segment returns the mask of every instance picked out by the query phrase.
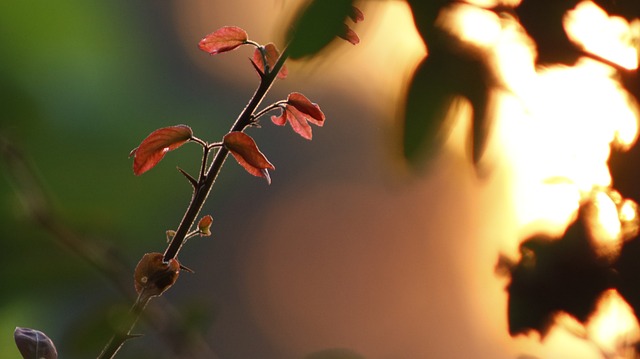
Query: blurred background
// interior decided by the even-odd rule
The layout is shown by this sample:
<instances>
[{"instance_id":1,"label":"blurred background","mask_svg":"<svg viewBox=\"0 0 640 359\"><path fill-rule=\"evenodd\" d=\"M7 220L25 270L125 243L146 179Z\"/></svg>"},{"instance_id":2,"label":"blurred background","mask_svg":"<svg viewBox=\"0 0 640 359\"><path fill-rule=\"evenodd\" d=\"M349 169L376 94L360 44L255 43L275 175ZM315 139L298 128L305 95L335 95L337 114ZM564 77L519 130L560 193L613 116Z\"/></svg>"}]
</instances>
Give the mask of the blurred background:
<instances>
[{"instance_id":1,"label":"blurred background","mask_svg":"<svg viewBox=\"0 0 640 359\"><path fill-rule=\"evenodd\" d=\"M246 174L233 160L226 164L202 213L213 215L212 237L191 239L179 260L197 273L182 273L177 284L149 309L153 318L135 329L146 336L126 344L119 358L478 358L552 357L597 359L602 354L589 342L563 330L541 344L536 336L512 338L508 335L506 279L494 273L499 253L516 256L519 240L536 231L560 234L574 216L582 188L543 185L546 178L569 175L560 162L554 172L534 171L532 165L549 162L558 152L526 152L525 147L540 142L545 130L503 120L522 117L522 109L498 117L497 133L486 152L492 167L490 178L479 180L467 154L465 120L454 126L442 150L419 175L409 175L399 159L401 97L412 71L427 51L413 25L409 6L400 0L363 3L366 21L353 27L362 40L357 47L341 40L310 61L289 62L289 78L276 83L265 104L298 90L320 105L327 118L324 128L315 128L311 143L265 119L262 129L250 131L275 168L272 185ZM110 335L108 328L130 306L133 287L130 270L145 252L165 251L165 231L177 227L190 198L190 187L174 167L197 172L201 149L191 144L168 154L158 166L140 178L133 175L128 154L150 132L165 125L188 124L199 138L215 142L226 132L252 94L259 80L247 59L252 49L211 57L197 49L198 40L223 25L241 26L255 42L283 44L283 28L300 2L291 0L250 1L68 1L52 3L25 0L0 3L0 140L5 160L0 170L0 230L0 359L19 357L11 335L16 326L36 328L50 335L64 359L96 357ZM610 185L605 155L597 154L594 162L581 162L580 168L597 167L579 186ZM108 276L76 254L78 248L119 258ZM515 41L524 58L525 71L534 69L530 47ZM621 122L636 124L636 113L628 107ZM593 146L609 149L611 130ZM626 140L630 144L635 138L634 124ZM564 160L575 161L576 147Z\"/></svg>"}]
</instances>

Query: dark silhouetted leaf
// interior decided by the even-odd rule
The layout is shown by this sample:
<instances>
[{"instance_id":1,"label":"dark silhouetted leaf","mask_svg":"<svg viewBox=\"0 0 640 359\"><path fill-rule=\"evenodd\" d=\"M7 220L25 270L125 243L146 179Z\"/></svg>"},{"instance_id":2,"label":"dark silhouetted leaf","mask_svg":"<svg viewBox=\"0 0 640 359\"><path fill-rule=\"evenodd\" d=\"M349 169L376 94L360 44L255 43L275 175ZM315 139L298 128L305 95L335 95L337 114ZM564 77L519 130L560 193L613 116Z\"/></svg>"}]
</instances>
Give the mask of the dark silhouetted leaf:
<instances>
[{"instance_id":1,"label":"dark silhouetted leaf","mask_svg":"<svg viewBox=\"0 0 640 359\"><path fill-rule=\"evenodd\" d=\"M274 170L275 168L260 151L252 138L243 132L233 131L224 136L223 141L224 146L227 148L236 160L246 171L255 176L265 178L269 184L272 183L268 172L269 169Z\"/></svg>"},{"instance_id":2,"label":"dark silhouetted leaf","mask_svg":"<svg viewBox=\"0 0 640 359\"><path fill-rule=\"evenodd\" d=\"M207 35L200 41L198 45L201 50L213 55L233 50L246 43L248 39L248 35L245 30L234 26L225 26Z\"/></svg>"},{"instance_id":3,"label":"dark silhouetted leaf","mask_svg":"<svg viewBox=\"0 0 640 359\"><path fill-rule=\"evenodd\" d=\"M191 128L185 125L178 125L159 129L153 132L146 138L142 142L138 147L131 151L130 156L134 156L133 170L135 175L140 175L154 167L165 155L169 151L173 150L181 146L189 140L193 134Z\"/></svg>"},{"instance_id":4,"label":"dark silhouetted leaf","mask_svg":"<svg viewBox=\"0 0 640 359\"><path fill-rule=\"evenodd\" d=\"M599 257L592 247L586 225L585 213L589 209L582 205L578 218L567 230L561 239L552 239L544 237L534 237L523 242L520 248L522 259L510 268L511 281L507 289L509 295L508 306L509 331L511 335L524 334L530 331L538 331L544 338L553 324L553 317L559 313L567 313L581 323L585 324L596 308L599 297L608 289L615 288L616 280L616 273L606 259Z\"/></svg>"},{"instance_id":5,"label":"dark silhouetted leaf","mask_svg":"<svg viewBox=\"0 0 640 359\"><path fill-rule=\"evenodd\" d=\"M14 334L14 338L17 346L21 354L24 359L57 359L58 355L54 344L51 339L46 336L43 332L33 329L16 327Z\"/></svg>"},{"instance_id":6,"label":"dark silhouetted leaf","mask_svg":"<svg viewBox=\"0 0 640 359\"><path fill-rule=\"evenodd\" d=\"M345 35L345 21L353 16L360 18L357 14L354 15L353 4L353 0L311 0L307 6L302 8L300 12L295 16L294 23L286 38L290 42L289 51L290 57L294 59L298 59L303 57L312 56L318 53L337 37Z\"/></svg>"},{"instance_id":7,"label":"dark silhouetted leaf","mask_svg":"<svg viewBox=\"0 0 640 359\"><path fill-rule=\"evenodd\" d=\"M313 103L300 93L291 93L288 97L287 102L284 107L280 116L272 116L272 121L277 125L283 126L288 121L295 132L299 134L304 138L310 140L312 139L312 130L309 122L321 127L324 124L325 116L317 104Z\"/></svg>"},{"instance_id":8,"label":"dark silhouetted leaf","mask_svg":"<svg viewBox=\"0 0 640 359\"><path fill-rule=\"evenodd\" d=\"M276 46L272 43L268 43L270 44L265 45L263 50L265 56L263 57L262 49L257 48L255 49L252 60L256 68L263 74L265 73L265 65L263 59L266 57L267 62L269 66L269 69L273 69L277 61L280 56L280 53ZM284 79L288 76L288 71L285 65L283 65L280 70L277 76L280 79Z\"/></svg>"},{"instance_id":9,"label":"dark silhouetted leaf","mask_svg":"<svg viewBox=\"0 0 640 359\"><path fill-rule=\"evenodd\" d=\"M498 84L487 60L482 54L474 52L471 48L465 49L461 47L458 51L453 51L447 47L434 46L430 47L430 54L418 66L414 74L405 100L403 141L404 155L412 165L417 166L432 155L446 137L447 131L443 126L446 115L456 99L464 98L471 104L473 112L472 121L472 133L469 140L473 160L476 164L483 154L490 129L491 114L489 112L488 103L491 89ZM457 40L442 35L455 46Z\"/></svg>"},{"instance_id":10,"label":"dark silhouetted leaf","mask_svg":"<svg viewBox=\"0 0 640 359\"><path fill-rule=\"evenodd\" d=\"M163 253L146 253L141 259L137 265L134 272L134 284L137 293L148 297L159 296L174 284L179 276L180 266L179 262L175 259L171 259L168 263L163 262Z\"/></svg>"}]
</instances>

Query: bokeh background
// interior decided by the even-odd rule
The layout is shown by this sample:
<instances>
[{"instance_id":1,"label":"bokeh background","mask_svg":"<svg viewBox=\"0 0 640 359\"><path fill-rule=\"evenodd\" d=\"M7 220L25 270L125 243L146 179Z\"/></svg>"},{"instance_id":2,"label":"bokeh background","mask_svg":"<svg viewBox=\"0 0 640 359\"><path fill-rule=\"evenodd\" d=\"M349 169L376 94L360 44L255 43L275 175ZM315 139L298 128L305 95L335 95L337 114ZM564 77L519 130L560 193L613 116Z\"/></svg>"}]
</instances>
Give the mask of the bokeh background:
<instances>
[{"instance_id":1,"label":"bokeh background","mask_svg":"<svg viewBox=\"0 0 640 359\"><path fill-rule=\"evenodd\" d=\"M323 128L314 128L314 141L307 142L288 129L269 125L250 132L275 167L270 186L228 161L203 212L214 216L213 237L190 239L179 258L197 274L182 273L177 284L149 312L175 313L137 326L144 338L128 342L118 357L127 358L469 358L514 358L520 356L596 358L600 355L588 342L564 332L541 344L536 337L510 338L507 331L505 279L494 272L499 253L516 254L518 242L546 212L538 207L524 215L518 210L555 196L555 191L514 201L512 158L495 161L490 178L479 181L466 153L464 124L455 128L444 149L419 176L409 175L398 160L400 131L396 117L407 77L426 51L412 24L410 10L403 1L370 2L364 7L366 20L355 27L363 42L357 46L339 42L313 60L289 64L290 77L277 83L267 100L276 101L297 90L319 104L328 118ZM283 28L298 3L292 0L250 1L66 1L53 3L25 0L0 2L0 131L5 147L23 153L38 182L20 168L0 167L8 176L0 176L0 359L19 357L12 337L15 326L38 328L52 337L64 359L95 357L110 335L106 328L129 306L132 283L128 295L59 240L69 237L115 251L131 268L145 252L165 250L165 231L176 227L188 202L191 188L175 169L176 165L192 173L198 170L200 149L190 144L170 154L155 168L140 178L133 175L128 154L151 130L180 123L191 125L197 137L214 142L223 135L251 96L258 79L249 63L249 48L211 58L196 48L201 37L225 24L243 27L254 41L282 43ZM40 191L46 192L58 233L37 224L27 210L41 202ZM547 230L557 233L567 224L563 217ZM499 147L492 147L488 155L498 157Z\"/></svg>"}]
</instances>

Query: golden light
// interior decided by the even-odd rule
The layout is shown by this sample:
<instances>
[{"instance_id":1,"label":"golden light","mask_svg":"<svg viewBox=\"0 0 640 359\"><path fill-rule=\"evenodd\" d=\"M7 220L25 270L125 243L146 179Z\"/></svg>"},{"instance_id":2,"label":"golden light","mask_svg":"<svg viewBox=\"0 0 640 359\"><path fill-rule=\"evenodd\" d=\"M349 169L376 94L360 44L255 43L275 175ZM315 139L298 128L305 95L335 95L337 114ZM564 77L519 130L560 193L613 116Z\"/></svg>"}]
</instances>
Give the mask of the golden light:
<instances>
[{"instance_id":1,"label":"golden light","mask_svg":"<svg viewBox=\"0 0 640 359\"><path fill-rule=\"evenodd\" d=\"M636 20L632 27L624 18L614 16L610 17L607 13L591 1L583 1L565 16L564 25L571 39L582 46L584 50L602 57L627 69L632 70L638 67L637 45L640 38L640 31Z\"/></svg>"},{"instance_id":2,"label":"golden light","mask_svg":"<svg viewBox=\"0 0 640 359\"><path fill-rule=\"evenodd\" d=\"M600 347L602 351L610 355L615 354L615 357L627 357L632 358L635 354L629 346L640 339L640 327L633 314L633 310L615 290L611 290L604 293L599 302L596 316L589 321L587 328L589 338Z\"/></svg>"},{"instance_id":3,"label":"golden light","mask_svg":"<svg viewBox=\"0 0 640 359\"><path fill-rule=\"evenodd\" d=\"M390 166L383 160L392 125L390 103L396 102L409 74L427 51L413 28L409 7L405 1L370 1L364 6L366 19L357 30L362 44L335 55L340 61L294 65L285 87L313 89L327 98L326 107L335 111L324 138L338 148L348 138L357 149L319 157L318 168L358 174L327 180L312 169L301 173L275 203L265 203L251 236L256 239L244 248L241 278L258 327L273 345L301 357L311 348L334 345L354 347L368 357L420 357L397 353L439 353L430 357L469 357L450 355L454 341L441 333L458 335L460 330L472 331L470 348L482 348L494 358L512 358L523 352L543 358L600 358L600 349L618 351L620 338L638 338L638 325L625 302L614 292L605 293L597 315L584 327L575 322L554 328L548 338L510 338L506 326L506 294L503 281L492 272L499 252L516 256L518 244L529 235L545 234L559 238L574 219L581 203L592 198L597 207L593 219L597 247L604 256L615 255L623 241L638 230L637 204L613 195L607 162L611 151L630 148L638 136L639 107L616 79L616 68L585 57L573 66L556 65L543 68L535 67L535 45L515 18L478 8L519 1L482 0L449 6L438 19L440 26L463 41L482 49L502 80L502 87L495 90L496 111L493 131L483 163L490 166L494 177L481 184L468 162L464 140L468 137L471 108L466 101L459 101L449 114L459 117L441 156L435 161L433 174L399 189L389 189ZM640 21L629 22L610 16L586 0L565 16L568 34L588 52L628 69L637 69ZM282 22L265 23L266 18L240 10L246 5L198 0L191 6L175 2L186 45L212 29L207 15L217 10L230 10L236 24L252 24L249 33L264 42ZM282 10L269 2L261 2L258 11L267 3L269 15ZM352 133L329 137L342 126ZM251 73L243 81L255 83L255 74ZM364 104L371 110L352 109ZM287 9L298 1L285 1ZM338 105L328 104L333 96Z\"/></svg>"}]
</instances>

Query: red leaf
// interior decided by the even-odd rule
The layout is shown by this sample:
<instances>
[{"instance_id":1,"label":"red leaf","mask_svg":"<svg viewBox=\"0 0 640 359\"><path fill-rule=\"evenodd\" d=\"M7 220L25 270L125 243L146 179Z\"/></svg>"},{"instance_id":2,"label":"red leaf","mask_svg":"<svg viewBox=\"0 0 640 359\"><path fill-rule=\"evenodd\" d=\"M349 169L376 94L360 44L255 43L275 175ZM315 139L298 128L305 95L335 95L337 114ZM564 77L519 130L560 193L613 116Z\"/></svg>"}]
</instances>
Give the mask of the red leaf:
<instances>
[{"instance_id":1,"label":"red leaf","mask_svg":"<svg viewBox=\"0 0 640 359\"><path fill-rule=\"evenodd\" d=\"M268 169L274 170L275 168L259 150L255 142L251 137L244 133L239 131L233 131L224 136L223 143L237 161L246 171L255 176L264 178L268 181L269 185L271 181L268 173Z\"/></svg>"},{"instance_id":2,"label":"red leaf","mask_svg":"<svg viewBox=\"0 0 640 359\"><path fill-rule=\"evenodd\" d=\"M325 116L317 104L313 103L301 93L294 92L289 95L287 99L288 105L295 107L299 111L307 116L308 120L309 121L319 126L322 126L325 119Z\"/></svg>"},{"instance_id":3,"label":"red leaf","mask_svg":"<svg viewBox=\"0 0 640 359\"><path fill-rule=\"evenodd\" d=\"M284 121L288 121L290 124L293 130L304 138L310 140L312 139L312 130L309 122L319 126L323 126L325 118L325 116L317 104L311 102L303 95L299 93L291 93L288 97L283 114L279 117L272 116L272 121L278 125L284 124Z\"/></svg>"},{"instance_id":4,"label":"red leaf","mask_svg":"<svg viewBox=\"0 0 640 359\"><path fill-rule=\"evenodd\" d=\"M185 125L178 125L163 128L156 130L146 137L138 147L131 151L130 156L134 156L133 170L135 175L140 175L154 167L165 155L168 151L173 150L181 146L189 140L193 134L191 128Z\"/></svg>"},{"instance_id":5,"label":"red leaf","mask_svg":"<svg viewBox=\"0 0 640 359\"><path fill-rule=\"evenodd\" d=\"M358 8L354 6L352 6L351 12L349 15L349 16L354 23L361 22L359 21L364 21L364 15L362 11Z\"/></svg>"},{"instance_id":6,"label":"red leaf","mask_svg":"<svg viewBox=\"0 0 640 359\"><path fill-rule=\"evenodd\" d=\"M271 116L271 121L275 124L279 126L283 126L285 125L287 120L286 112L284 109L279 116L274 116L276 115Z\"/></svg>"},{"instance_id":7,"label":"red leaf","mask_svg":"<svg viewBox=\"0 0 640 359\"><path fill-rule=\"evenodd\" d=\"M349 42L354 45L357 45L360 41L360 40L357 34L349 27L345 24L344 27L344 32L338 35L341 38Z\"/></svg>"},{"instance_id":8,"label":"red leaf","mask_svg":"<svg viewBox=\"0 0 640 359\"><path fill-rule=\"evenodd\" d=\"M245 44L248 39L248 35L246 31L238 27L232 26L225 26L207 35L200 41L198 45L200 49L212 55L233 50L241 45Z\"/></svg>"},{"instance_id":9,"label":"red leaf","mask_svg":"<svg viewBox=\"0 0 640 359\"><path fill-rule=\"evenodd\" d=\"M273 43L266 44L264 47L265 56L270 69L273 69L280 55L279 51ZM265 65L263 59L262 51L257 47L253 55L253 62L260 71L264 74L265 72ZM288 74L288 70L284 64L279 72L277 76L280 80L286 78Z\"/></svg>"}]
</instances>

